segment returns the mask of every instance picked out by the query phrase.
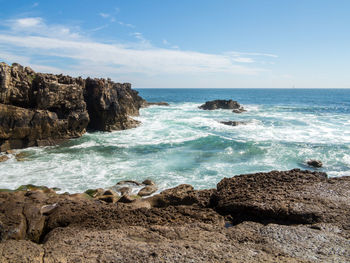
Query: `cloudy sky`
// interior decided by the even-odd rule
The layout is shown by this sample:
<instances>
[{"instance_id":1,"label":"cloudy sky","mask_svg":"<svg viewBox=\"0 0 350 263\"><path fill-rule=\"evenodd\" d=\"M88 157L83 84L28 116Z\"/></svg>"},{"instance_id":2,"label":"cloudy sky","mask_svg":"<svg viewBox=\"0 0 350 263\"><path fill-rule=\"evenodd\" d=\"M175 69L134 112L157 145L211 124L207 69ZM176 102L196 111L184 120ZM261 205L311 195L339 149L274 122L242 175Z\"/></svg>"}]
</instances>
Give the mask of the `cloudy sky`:
<instances>
[{"instance_id":1,"label":"cloudy sky","mask_svg":"<svg viewBox=\"0 0 350 263\"><path fill-rule=\"evenodd\" d=\"M254 0L155 0L141 1L135 0L67 1L63 0L57 1L0 0L0 60L9 63L17 62L31 67L36 71L68 74L74 76L108 77L119 82L131 82L135 88L332 88L350 88L350 1L346 0Z\"/></svg>"}]
</instances>

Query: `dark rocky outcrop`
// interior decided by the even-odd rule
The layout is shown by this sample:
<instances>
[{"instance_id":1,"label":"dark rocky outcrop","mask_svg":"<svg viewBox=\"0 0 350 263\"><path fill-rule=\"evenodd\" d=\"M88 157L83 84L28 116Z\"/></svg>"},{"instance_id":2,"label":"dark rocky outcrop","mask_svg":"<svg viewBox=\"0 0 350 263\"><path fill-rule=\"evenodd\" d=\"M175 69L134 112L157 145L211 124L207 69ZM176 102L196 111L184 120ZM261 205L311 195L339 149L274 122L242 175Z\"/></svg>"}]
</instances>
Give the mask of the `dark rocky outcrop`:
<instances>
[{"instance_id":1,"label":"dark rocky outcrop","mask_svg":"<svg viewBox=\"0 0 350 263\"><path fill-rule=\"evenodd\" d=\"M0 191L0 262L7 262L251 262L347 262L350 257L350 177L333 178L328 179L325 173L296 170L291 171L262 173L242 175L224 179L217 185L217 189L197 191L191 185L181 185L145 199L124 195L117 203L110 203L93 198L86 194L58 194L51 189L43 187L24 186L16 191ZM102 191L88 191L91 194L109 195L113 192Z\"/></svg>"},{"instance_id":2,"label":"dark rocky outcrop","mask_svg":"<svg viewBox=\"0 0 350 263\"><path fill-rule=\"evenodd\" d=\"M245 110L237 101L229 100L215 100L211 101L208 101L204 104L198 107L201 109L206 110L227 109L231 109L234 111L232 112L239 113L246 111Z\"/></svg>"},{"instance_id":3,"label":"dark rocky outcrop","mask_svg":"<svg viewBox=\"0 0 350 263\"><path fill-rule=\"evenodd\" d=\"M0 151L5 151L9 149L37 146L53 145L68 139L79 137L84 134L87 128L102 131L121 130L135 127L140 123L128 116L138 116L140 107L144 101L131 87L128 83L121 84L103 79L90 79L74 78L67 76L37 73L28 67L24 67L15 63L11 67L4 63L0 63Z\"/></svg>"},{"instance_id":4,"label":"dark rocky outcrop","mask_svg":"<svg viewBox=\"0 0 350 263\"><path fill-rule=\"evenodd\" d=\"M220 123L226 125L231 126L235 126L247 124L247 122L241 121L220 121Z\"/></svg>"},{"instance_id":5,"label":"dark rocky outcrop","mask_svg":"<svg viewBox=\"0 0 350 263\"><path fill-rule=\"evenodd\" d=\"M312 167L319 168L320 168L324 165L323 164L320 160L312 160L314 159L307 161L307 164Z\"/></svg>"}]
</instances>

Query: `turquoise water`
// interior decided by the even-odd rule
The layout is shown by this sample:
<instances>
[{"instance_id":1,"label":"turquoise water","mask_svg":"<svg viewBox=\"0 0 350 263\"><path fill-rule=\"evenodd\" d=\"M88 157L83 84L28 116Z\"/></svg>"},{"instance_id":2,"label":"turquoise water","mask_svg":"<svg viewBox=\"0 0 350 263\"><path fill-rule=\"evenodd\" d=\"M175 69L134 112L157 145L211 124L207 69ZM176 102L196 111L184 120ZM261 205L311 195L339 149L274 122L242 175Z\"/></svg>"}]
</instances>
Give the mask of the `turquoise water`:
<instances>
[{"instance_id":1,"label":"turquoise water","mask_svg":"<svg viewBox=\"0 0 350 263\"><path fill-rule=\"evenodd\" d=\"M28 183L58 187L63 191L78 192L91 188L112 186L117 182L125 179L142 180L148 178L153 179L159 185L160 190L188 182L198 189L215 187L222 178L244 173L297 168L306 169L305 161L311 158L323 160L324 166L321 170L327 172L331 176L350 175L350 90L323 90L225 89L160 89L139 89L141 96L150 101L166 101L170 103L170 107L153 106L142 110L138 120L142 121L142 125L136 129L106 133L88 133L78 139L72 140L60 146L39 148L30 148L23 151L30 155L25 162L18 162L13 158L6 162L0 164L0 188L15 188L22 184ZM199 110L197 106L211 99L233 99L239 101L248 111L241 114L235 114L228 110L207 111ZM220 120L248 121L247 125L233 127L220 124Z\"/></svg>"}]
</instances>

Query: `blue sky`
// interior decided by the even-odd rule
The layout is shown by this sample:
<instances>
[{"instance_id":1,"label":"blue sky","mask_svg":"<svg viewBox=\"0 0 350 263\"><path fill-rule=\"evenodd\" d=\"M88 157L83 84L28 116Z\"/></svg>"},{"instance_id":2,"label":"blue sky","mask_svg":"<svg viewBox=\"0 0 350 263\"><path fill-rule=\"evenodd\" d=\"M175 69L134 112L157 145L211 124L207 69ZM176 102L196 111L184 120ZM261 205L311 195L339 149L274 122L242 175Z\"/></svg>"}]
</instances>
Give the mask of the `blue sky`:
<instances>
[{"instance_id":1,"label":"blue sky","mask_svg":"<svg viewBox=\"0 0 350 263\"><path fill-rule=\"evenodd\" d=\"M31 67L36 71L68 74L74 76L108 77L119 82L131 82L135 88L329 88L350 88L350 1L346 0L240 0L176 0L156 0L140 1L136 0L112 1L107 0L93 1L56 1L0 0L0 60L9 63L17 62Z\"/></svg>"}]
</instances>

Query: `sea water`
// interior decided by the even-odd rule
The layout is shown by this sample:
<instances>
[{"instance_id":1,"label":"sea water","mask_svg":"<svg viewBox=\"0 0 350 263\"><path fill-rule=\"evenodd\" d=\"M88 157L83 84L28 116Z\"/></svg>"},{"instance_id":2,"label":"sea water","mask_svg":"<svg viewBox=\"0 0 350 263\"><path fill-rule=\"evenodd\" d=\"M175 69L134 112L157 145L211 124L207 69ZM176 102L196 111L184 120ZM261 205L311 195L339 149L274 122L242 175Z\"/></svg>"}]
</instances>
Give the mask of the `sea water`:
<instances>
[{"instance_id":1,"label":"sea water","mask_svg":"<svg viewBox=\"0 0 350 263\"><path fill-rule=\"evenodd\" d=\"M161 190L184 183L193 185L196 189L213 188L223 178L241 174L275 170L286 170L296 168L314 170L306 165L308 159L317 159L323 161L324 167L317 170L326 172L330 177L350 175L350 90L344 89L175 89L139 89L140 95L148 101L167 101L170 107L154 106L140 110L140 116L135 118L143 122L140 127L124 131L87 133L83 136L58 146L29 148L22 151L28 155L24 161L18 162L13 158L0 164L0 188L15 188L23 184L45 185L51 187L58 187L71 193L84 191L89 188L108 187L122 180L128 179L141 181L147 178L154 180ZM204 102L216 99L235 99L246 108L247 112L236 114L229 110L206 111L197 108ZM230 126L219 123L228 120L246 122L246 125Z\"/></svg>"}]
</instances>

